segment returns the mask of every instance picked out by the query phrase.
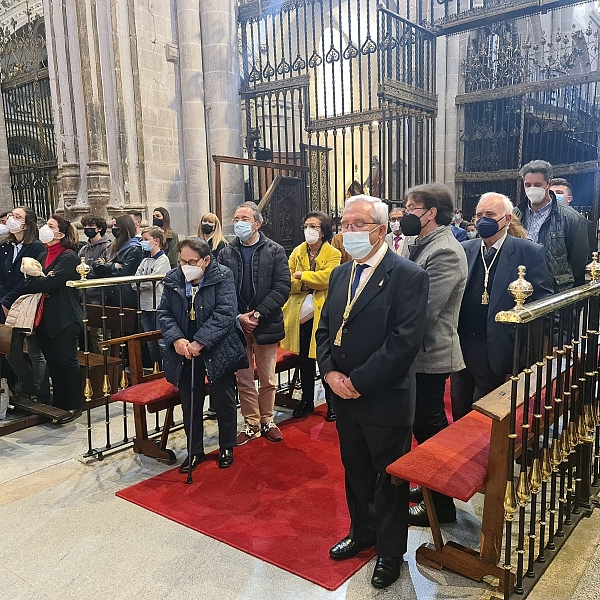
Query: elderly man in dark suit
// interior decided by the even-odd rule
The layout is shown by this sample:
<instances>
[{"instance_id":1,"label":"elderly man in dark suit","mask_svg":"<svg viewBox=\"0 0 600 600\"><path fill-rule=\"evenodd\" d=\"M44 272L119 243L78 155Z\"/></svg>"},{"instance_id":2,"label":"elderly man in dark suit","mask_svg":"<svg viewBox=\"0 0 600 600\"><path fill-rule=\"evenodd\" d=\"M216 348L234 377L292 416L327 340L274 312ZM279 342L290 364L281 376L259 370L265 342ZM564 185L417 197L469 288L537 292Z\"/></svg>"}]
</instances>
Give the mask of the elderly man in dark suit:
<instances>
[{"instance_id":1,"label":"elderly man in dark suit","mask_svg":"<svg viewBox=\"0 0 600 600\"><path fill-rule=\"evenodd\" d=\"M497 312L513 309L515 301L508 291L508 285L517 278L519 265L526 266L526 278L533 286L533 293L529 301L537 300L553 294L553 282L547 266L544 247L526 239L514 238L506 233L512 216L513 206L507 196L491 192L482 195L476 209L476 226L481 239L473 239L462 243L466 253L468 268L468 276L459 319L458 331L466 369L451 375L452 417L457 420L469 412L473 403L502 384L511 373L514 344L514 329L508 325L494 322Z\"/></svg>"},{"instance_id":2,"label":"elderly man in dark suit","mask_svg":"<svg viewBox=\"0 0 600 600\"><path fill-rule=\"evenodd\" d=\"M427 273L416 265L394 254L385 243L387 207L377 198L360 195L348 199L341 222L345 249L354 259L333 270L327 298L316 335L319 368L332 391L332 402L336 412L341 455L345 470L346 493L351 522L350 533L330 549L331 558L339 560L354 556L363 549L376 546L378 557L371 581L374 587L385 588L397 579L407 546L408 483L395 487L385 469L388 465L410 450L415 406L415 382L412 364L421 344L429 285Z\"/></svg>"}]
</instances>

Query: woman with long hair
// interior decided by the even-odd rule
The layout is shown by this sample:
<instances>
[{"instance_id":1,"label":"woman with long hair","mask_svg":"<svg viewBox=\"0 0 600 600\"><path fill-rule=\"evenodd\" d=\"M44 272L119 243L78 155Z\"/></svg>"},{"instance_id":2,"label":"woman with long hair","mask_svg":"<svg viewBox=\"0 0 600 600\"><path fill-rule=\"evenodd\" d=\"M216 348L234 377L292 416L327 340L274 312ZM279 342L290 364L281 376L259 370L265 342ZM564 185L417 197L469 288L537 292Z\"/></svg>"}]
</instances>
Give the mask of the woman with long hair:
<instances>
[{"instance_id":1,"label":"woman with long hair","mask_svg":"<svg viewBox=\"0 0 600 600\"><path fill-rule=\"evenodd\" d=\"M170 262L171 268L176 268L178 265L178 257L179 253L177 248L179 241L178 234L171 229L170 216L168 210L162 207L158 207L153 210L153 226L159 227L163 230L165 238L165 244L164 251Z\"/></svg>"},{"instance_id":2,"label":"woman with long hair","mask_svg":"<svg viewBox=\"0 0 600 600\"><path fill-rule=\"evenodd\" d=\"M140 241L136 236L135 224L129 215L122 215L112 219L112 233L114 241L109 250L109 257L98 259L92 263L93 277L125 277L135 275L142 260L142 249ZM120 287L124 306L132 308L136 307L137 303L136 293L129 284L125 284ZM120 300L116 291L111 287L108 294L107 304L119 306Z\"/></svg>"},{"instance_id":3,"label":"woman with long hair","mask_svg":"<svg viewBox=\"0 0 600 600\"><path fill-rule=\"evenodd\" d=\"M7 219L8 236L0 246L0 300L3 309L0 319L4 323L6 315L17 297L24 293L22 290L24 278L21 268L22 258L29 257L37 259L45 250L45 245L38 240L37 214L28 207L19 207L14 209ZM41 403L50 403L50 393L47 364L38 342L35 332L26 336L25 331L13 329L10 350L7 360L16 377L15 391L17 395L36 397ZM28 360L23 351L23 343L27 338Z\"/></svg>"},{"instance_id":4,"label":"woman with long hair","mask_svg":"<svg viewBox=\"0 0 600 600\"><path fill-rule=\"evenodd\" d=\"M46 250L39 258L45 276L35 276L27 275L23 293L36 293L41 292L45 294L41 324L36 330L40 346L48 364L53 391L53 405L69 412L69 416L59 422L60 424L69 422L81 415L82 392L80 371L77 352L83 317L78 290L66 286L67 281L80 279L76 269L79 263L77 252L78 246L78 237L74 228L62 215L53 214L39 231L40 241L46 245Z\"/></svg>"},{"instance_id":5,"label":"woman with long hair","mask_svg":"<svg viewBox=\"0 0 600 600\"><path fill-rule=\"evenodd\" d=\"M228 242L224 237L222 233L222 229L220 221L216 214L208 212L202 216L198 227L197 236L207 242L215 258L217 258L219 253Z\"/></svg>"},{"instance_id":6,"label":"woman with long hair","mask_svg":"<svg viewBox=\"0 0 600 600\"><path fill-rule=\"evenodd\" d=\"M327 296L330 276L333 269L340 265L341 253L329 243L333 236L333 221L329 215L319 211L307 213L303 223L305 241L294 249L289 258L289 265L292 283L290 296L283 309L286 336L281 343L282 348L299 354L299 364L302 389L302 399L292 414L294 418L302 417L314 411L314 385L316 369L316 345L315 336L324 302ZM336 418L330 400L330 388L323 382L328 409L326 419L331 422Z\"/></svg>"}]
</instances>

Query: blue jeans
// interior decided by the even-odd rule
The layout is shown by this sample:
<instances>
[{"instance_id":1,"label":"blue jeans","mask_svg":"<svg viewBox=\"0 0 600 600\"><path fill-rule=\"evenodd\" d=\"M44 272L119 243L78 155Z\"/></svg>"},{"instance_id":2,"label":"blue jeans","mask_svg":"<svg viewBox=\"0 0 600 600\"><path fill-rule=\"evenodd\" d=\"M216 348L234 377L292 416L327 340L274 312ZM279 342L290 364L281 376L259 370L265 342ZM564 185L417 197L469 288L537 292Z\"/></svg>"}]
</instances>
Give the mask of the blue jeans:
<instances>
[{"instance_id":1,"label":"blue jeans","mask_svg":"<svg viewBox=\"0 0 600 600\"><path fill-rule=\"evenodd\" d=\"M159 368L162 364L162 359L165 349L165 345L164 340L160 339L157 341L149 341L147 344L153 366L157 361L159 364ZM151 311L142 311L141 317L142 325L144 332L159 330L158 318L156 315L156 325L155 322L155 312Z\"/></svg>"}]
</instances>

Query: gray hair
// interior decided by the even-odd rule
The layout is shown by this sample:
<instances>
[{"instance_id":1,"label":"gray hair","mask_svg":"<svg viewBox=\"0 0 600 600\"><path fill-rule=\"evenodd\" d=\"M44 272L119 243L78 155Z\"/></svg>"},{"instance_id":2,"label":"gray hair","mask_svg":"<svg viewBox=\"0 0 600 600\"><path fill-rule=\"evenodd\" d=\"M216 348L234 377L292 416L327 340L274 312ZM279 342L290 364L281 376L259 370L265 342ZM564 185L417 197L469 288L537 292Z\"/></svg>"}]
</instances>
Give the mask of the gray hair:
<instances>
[{"instance_id":1,"label":"gray hair","mask_svg":"<svg viewBox=\"0 0 600 600\"><path fill-rule=\"evenodd\" d=\"M241 208L250 208L253 212L253 217L256 222L263 223L263 217L261 212L259 208L255 202L247 201L237 206L234 212Z\"/></svg>"},{"instance_id":2,"label":"gray hair","mask_svg":"<svg viewBox=\"0 0 600 600\"><path fill-rule=\"evenodd\" d=\"M351 203L356 202L368 203L371 204L373 222L379 224L388 224L388 209L386 204L379 198L378 198L362 194L354 196L347 199L345 205L346 209Z\"/></svg>"},{"instance_id":3,"label":"gray hair","mask_svg":"<svg viewBox=\"0 0 600 600\"><path fill-rule=\"evenodd\" d=\"M527 174L532 173L539 173L543 174L545 181L548 182L553 178L553 167L549 162L542 160L537 159L529 162L522 167L519 172L520 176L523 177Z\"/></svg>"},{"instance_id":4,"label":"gray hair","mask_svg":"<svg viewBox=\"0 0 600 600\"><path fill-rule=\"evenodd\" d=\"M502 200L505 212L505 214L512 214L514 206L511 200L506 196L502 194L494 192L487 192L482 195L479 200L478 205L481 201L493 198L498 198Z\"/></svg>"}]
</instances>

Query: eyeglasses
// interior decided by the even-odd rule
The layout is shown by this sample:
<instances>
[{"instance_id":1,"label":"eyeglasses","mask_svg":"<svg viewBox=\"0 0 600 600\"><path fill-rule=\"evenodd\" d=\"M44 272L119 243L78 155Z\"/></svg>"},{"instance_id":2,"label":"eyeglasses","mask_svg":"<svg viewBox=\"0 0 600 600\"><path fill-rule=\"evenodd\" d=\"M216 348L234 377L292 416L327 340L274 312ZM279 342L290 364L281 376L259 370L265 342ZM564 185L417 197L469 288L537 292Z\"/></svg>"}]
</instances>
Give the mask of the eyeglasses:
<instances>
[{"instance_id":1,"label":"eyeglasses","mask_svg":"<svg viewBox=\"0 0 600 600\"><path fill-rule=\"evenodd\" d=\"M412 208L406 208L405 210L405 214L410 215L410 214L414 214L414 211L419 210L426 211L430 209L423 207L414 207ZM422 213L423 215L424 213L424 212Z\"/></svg>"},{"instance_id":2,"label":"eyeglasses","mask_svg":"<svg viewBox=\"0 0 600 600\"><path fill-rule=\"evenodd\" d=\"M245 216L240 218L236 217L233 219L233 223L235 224L241 221L243 222L252 223L255 221L251 218Z\"/></svg>"},{"instance_id":3,"label":"eyeglasses","mask_svg":"<svg viewBox=\"0 0 600 600\"><path fill-rule=\"evenodd\" d=\"M304 230L321 230L321 227L316 225L309 224L305 224L303 227Z\"/></svg>"},{"instance_id":4,"label":"eyeglasses","mask_svg":"<svg viewBox=\"0 0 600 600\"><path fill-rule=\"evenodd\" d=\"M368 225L380 225L379 223L371 222L357 221L353 223L347 223L341 222L341 228L342 232L351 231L362 231L366 229Z\"/></svg>"},{"instance_id":5,"label":"eyeglasses","mask_svg":"<svg viewBox=\"0 0 600 600\"><path fill-rule=\"evenodd\" d=\"M179 262L180 266L197 266L199 262L200 264L204 259L186 261L182 259L181 258Z\"/></svg>"}]
</instances>

